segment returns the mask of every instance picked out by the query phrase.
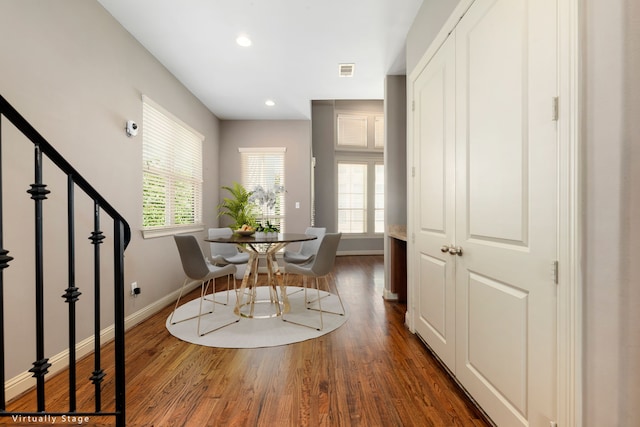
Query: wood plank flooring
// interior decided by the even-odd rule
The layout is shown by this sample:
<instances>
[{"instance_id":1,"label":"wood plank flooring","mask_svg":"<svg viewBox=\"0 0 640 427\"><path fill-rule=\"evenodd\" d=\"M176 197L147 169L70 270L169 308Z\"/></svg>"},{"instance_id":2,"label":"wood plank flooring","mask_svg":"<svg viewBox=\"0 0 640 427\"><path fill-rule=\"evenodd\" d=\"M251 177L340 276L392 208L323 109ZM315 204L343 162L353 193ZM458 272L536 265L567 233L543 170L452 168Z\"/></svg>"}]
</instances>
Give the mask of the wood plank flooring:
<instances>
[{"instance_id":1,"label":"wood plank flooring","mask_svg":"<svg viewBox=\"0 0 640 427\"><path fill-rule=\"evenodd\" d=\"M339 329L317 339L285 346L256 349L225 349L202 347L180 341L169 334L164 326L172 305L127 332L126 376L127 380L127 426L417 426L490 426L417 338L404 327L405 305L383 300L383 256L346 256L337 258L335 275L342 297L350 312L350 319ZM67 411L68 399L66 388L67 376L63 373L47 380L48 411ZM87 358L80 363L78 374L78 410L91 409L93 405L93 386L87 380L93 369L93 358ZM113 409L113 356L102 358L107 376L104 382L103 410ZM7 406L9 411L34 410L35 393L28 393ZM81 425L112 425L113 418L93 417ZM0 425L21 425L8 418L0 418Z\"/></svg>"}]
</instances>

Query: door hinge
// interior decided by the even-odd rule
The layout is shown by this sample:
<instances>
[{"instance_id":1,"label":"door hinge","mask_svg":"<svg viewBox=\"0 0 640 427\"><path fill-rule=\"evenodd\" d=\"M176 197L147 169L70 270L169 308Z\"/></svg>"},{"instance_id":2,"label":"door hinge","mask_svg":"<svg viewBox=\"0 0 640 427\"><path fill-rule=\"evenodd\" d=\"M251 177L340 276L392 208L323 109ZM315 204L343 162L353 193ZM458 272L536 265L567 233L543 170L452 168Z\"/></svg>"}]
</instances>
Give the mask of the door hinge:
<instances>
[{"instance_id":1,"label":"door hinge","mask_svg":"<svg viewBox=\"0 0 640 427\"><path fill-rule=\"evenodd\" d=\"M415 176L415 166L413 166L412 169L412 178L416 177Z\"/></svg>"},{"instance_id":2,"label":"door hinge","mask_svg":"<svg viewBox=\"0 0 640 427\"><path fill-rule=\"evenodd\" d=\"M415 233L412 233L411 236L411 243L414 244L415 242Z\"/></svg>"},{"instance_id":3,"label":"door hinge","mask_svg":"<svg viewBox=\"0 0 640 427\"><path fill-rule=\"evenodd\" d=\"M415 101L412 100L412 108L411 106L413 112L414 110L415 112Z\"/></svg>"},{"instance_id":4,"label":"door hinge","mask_svg":"<svg viewBox=\"0 0 640 427\"><path fill-rule=\"evenodd\" d=\"M558 121L559 117L559 98L557 97L553 97L552 100L552 121Z\"/></svg>"},{"instance_id":5,"label":"door hinge","mask_svg":"<svg viewBox=\"0 0 640 427\"><path fill-rule=\"evenodd\" d=\"M559 282L559 263L557 260L553 262L552 271L554 283L555 284L557 285Z\"/></svg>"},{"instance_id":6,"label":"door hinge","mask_svg":"<svg viewBox=\"0 0 640 427\"><path fill-rule=\"evenodd\" d=\"M557 427L557 422L553 421L550 422L550 427Z\"/></svg>"}]
</instances>

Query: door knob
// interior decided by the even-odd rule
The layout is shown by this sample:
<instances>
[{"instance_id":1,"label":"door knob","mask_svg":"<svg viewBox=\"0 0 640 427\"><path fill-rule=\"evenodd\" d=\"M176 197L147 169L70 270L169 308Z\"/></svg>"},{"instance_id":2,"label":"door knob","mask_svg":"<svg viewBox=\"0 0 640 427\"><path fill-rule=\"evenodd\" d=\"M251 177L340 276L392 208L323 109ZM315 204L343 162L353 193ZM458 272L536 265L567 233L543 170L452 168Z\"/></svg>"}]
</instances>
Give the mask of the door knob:
<instances>
[{"instance_id":1,"label":"door knob","mask_svg":"<svg viewBox=\"0 0 640 427\"><path fill-rule=\"evenodd\" d=\"M461 247L460 246L456 247L451 246L450 248L449 246L448 252L453 255L463 256L462 255L463 251Z\"/></svg>"},{"instance_id":2,"label":"door knob","mask_svg":"<svg viewBox=\"0 0 640 427\"><path fill-rule=\"evenodd\" d=\"M449 252L450 248L449 246L445 245L443 245L440 250L441 250L441 252L445 253Z\"/></svg>"}]
</instances>

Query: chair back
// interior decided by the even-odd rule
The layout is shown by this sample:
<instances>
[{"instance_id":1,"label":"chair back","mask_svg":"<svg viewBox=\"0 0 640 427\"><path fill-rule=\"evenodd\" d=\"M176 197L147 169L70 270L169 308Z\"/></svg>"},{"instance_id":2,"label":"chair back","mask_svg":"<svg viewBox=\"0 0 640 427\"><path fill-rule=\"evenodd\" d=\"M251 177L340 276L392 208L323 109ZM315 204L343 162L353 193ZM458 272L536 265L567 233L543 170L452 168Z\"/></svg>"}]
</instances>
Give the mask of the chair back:
<instances>
[{"instance_id":1,"label":"chair back","mask_svg":"<svg viewBox=\"0 0 640 427\"><path fill-rule=\"evenodd\" d=\"M310 268L314 275L319 277L331 273L334 267L337 250L341 237L342 233L326 233L323 237L312 265Z\"/></svg>"},{"instance_id":2,"label":"chair back","mask_svg":"<svg viewBox=\"0 0 640 427\"><path fill-rule=\"evenodd\" d=\"M308 227L305 231L305 235L313 235L317 236L317 239L302 242L299 252L304 255L315 255L319 248L321 242L326 232L326 227Z\"/></svg>"},{"instance_id":3,"label":"chair back","mask_svg":"<svg viewBox=\"0 0 640 427\"><path fill-rule=\"evenodd\" d=\"M174 235L174 239L176 243L180 256L184 272L189 279L198 280L207 276L210 271L201 248L194 235Z\"/></svg>"},{"instance_id":4,"label":"chair back","mask_svg":"<svg viewBox=\"0 0 640 427\"><path fill-rule=\"evenodd\" d=\"M238 250L235 245L226 243L222 243L210 242L211 257L219 256L226 257L230 257L238 254ZM228 227L223 228L208 228L208 239L223 238L227 238L233 236L233 231Z\"/></svg>"}]
</instances>

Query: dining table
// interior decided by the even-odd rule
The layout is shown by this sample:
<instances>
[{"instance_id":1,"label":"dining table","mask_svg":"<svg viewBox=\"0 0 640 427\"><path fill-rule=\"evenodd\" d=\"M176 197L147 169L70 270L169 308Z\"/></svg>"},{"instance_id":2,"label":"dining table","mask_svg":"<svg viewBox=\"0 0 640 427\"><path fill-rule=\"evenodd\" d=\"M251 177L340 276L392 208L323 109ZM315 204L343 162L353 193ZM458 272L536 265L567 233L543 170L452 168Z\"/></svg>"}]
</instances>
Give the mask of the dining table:
<instances>
[{"instance_id":1,"label":"dining table","mask_svg":"<svg viewBox=\"0 0 640 427\"><path fill-rule=\"evenodd\" d=\"M247 318L269 318L276 317L288 312L290 308L285 287L277 259L277 253L287 245L291 243L317 239L317 236L297 233L281 233L259 234L239 233L235 232L231 236L205 239L208 242L235 244L239 250L249 254L249 258L239 292L237 292L236 305L234 309L235 314ZM270 296L268 300L259 300L257 294L259 266L261 258L266 262L267 284ZM269 304L270 308L256 312L256 304ZM278 287L281 291L278 296Z\"/></svg>"}]
</instances>

